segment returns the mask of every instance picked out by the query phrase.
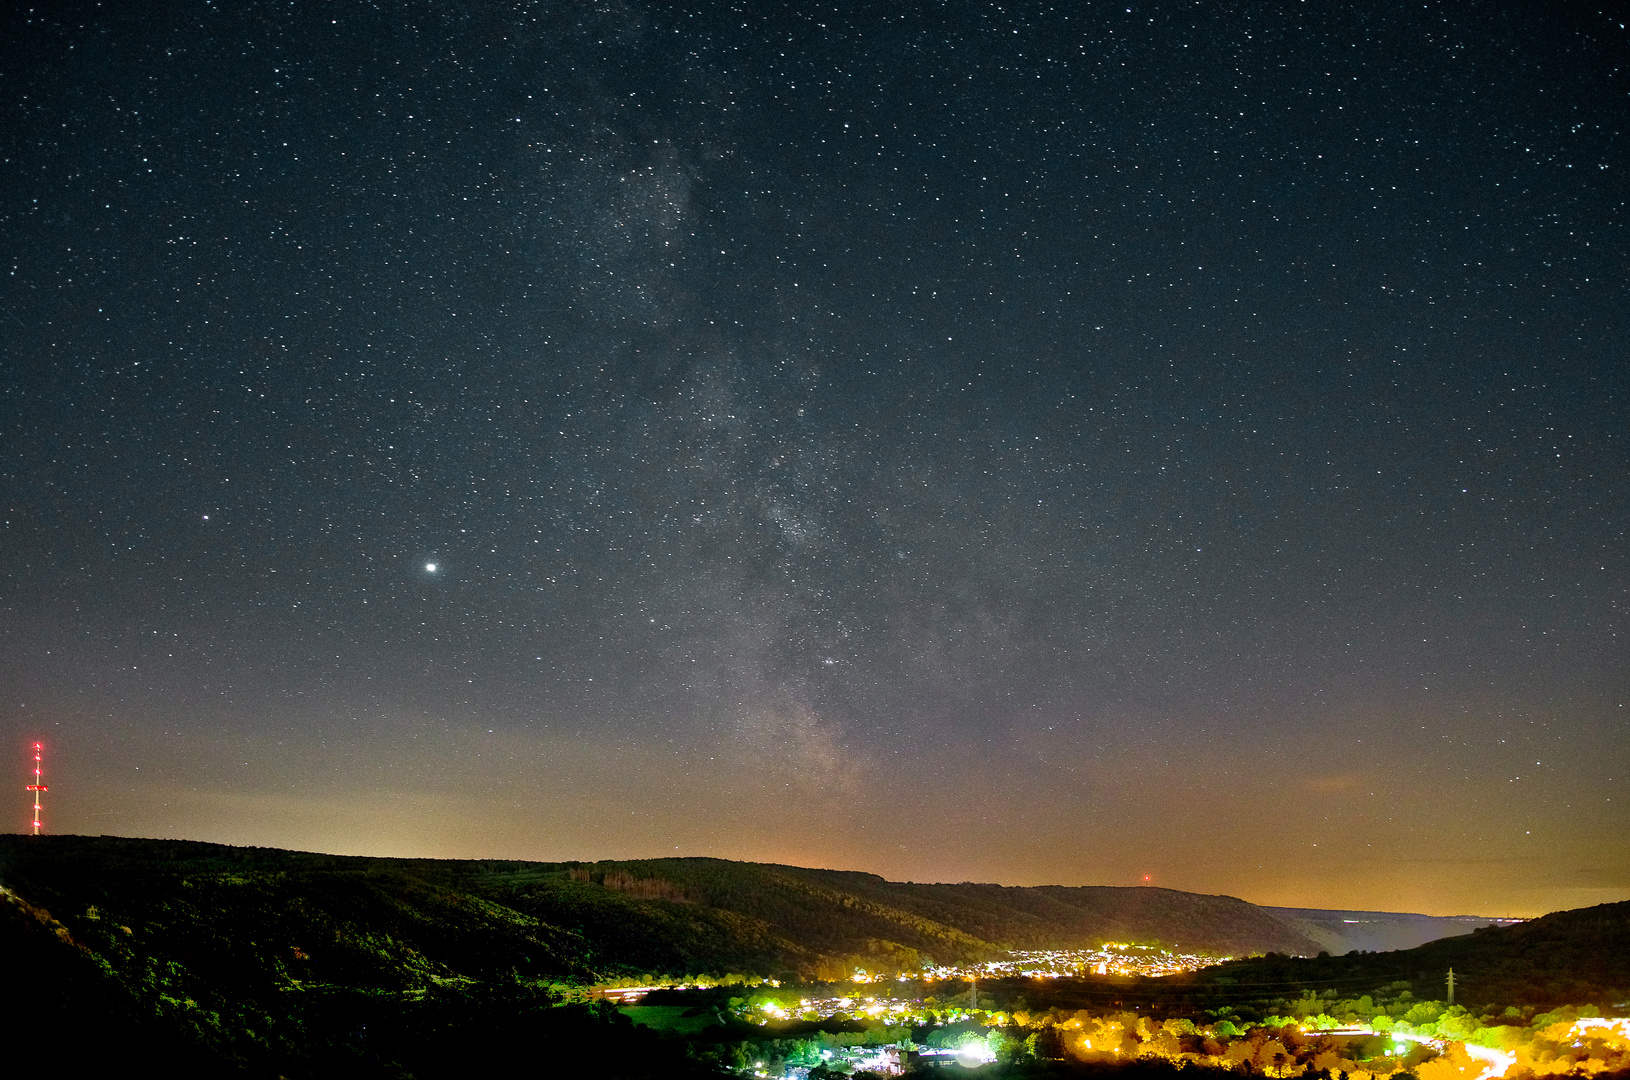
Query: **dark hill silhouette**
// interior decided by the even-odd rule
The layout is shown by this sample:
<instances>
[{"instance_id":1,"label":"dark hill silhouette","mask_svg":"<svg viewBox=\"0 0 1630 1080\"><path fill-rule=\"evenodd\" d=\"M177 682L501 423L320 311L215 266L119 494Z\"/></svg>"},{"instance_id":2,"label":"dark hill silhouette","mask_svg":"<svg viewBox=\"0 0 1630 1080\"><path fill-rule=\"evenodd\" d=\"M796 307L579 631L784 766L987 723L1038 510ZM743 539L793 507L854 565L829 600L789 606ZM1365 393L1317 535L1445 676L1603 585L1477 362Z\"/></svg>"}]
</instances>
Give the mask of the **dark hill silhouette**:
<instances>
[{"instance_id":1,"label":"dark hill silhouette","mask_svg":"<svg viewBox=\"0 0 1630 1080\"><path fill-rule=\"evenodd\" d=\"M1106 940L1153 940L1220 955L1257 951L1314 952L1318 944L1244 900L1149 888L901 884L871 874L694 858L588 863L372 859L172 841L113 838L0 836L0 881L61 921L77 939L102 943L118 955L137 946L196 971L258 972L268 986L288 980L400 989L433 978L486 978L498 971L573 981L638 972L845 976L857 965L877 970L984 959L1008 948L1084 947Z\"/></svg>"},{"instance_id":2,"label":"dark hill silhouette","mask_svg":"<svg viewBox=\"0 0 1630 1080\"><path fill-rule=\"evenodd\" d=\"M1275 988L1274 996L1292 996L1300 989L1338 989L1342 996L1351 996L1405 980L1417 997L1442 999L1446 992L1446 974L1452 967L1456 976L1456 1000L1469 1006L1499 1005L1548 1007L1564 1003L1610 1006L1630 1000L1630 901L1549 914L1514 926L1480 928L1468 934L1440 939L1406 950L1303 959L1273 956L1230 962L1191 977L1197 986L1249 995L1251 988ZM1266 989L1257 990L1255 997L1271 996Z\"/></svg>"},{"instance_id":3,"label":"dark hill silhouette","mask_svg":"<svg viewBox=\"0 0 1630 1080\"><path fill-rule=\"evenodd\" d=\"M1391 951L1407 949L1441 938L1466 934L1485 926L1510 924L1521 920L1480 916L1433 916L1416 913L1265 907L1270 912L1321 943L1325 952L1344 953L1355 949L1365 951Z\"/></svg>"},{"instance_id":4,"label":"dark hill silhouette","mask_svg":"<svg viewBox=\"0 0 1630 1080\"><path fill-rule=\"evenodd\" d=\"M1155 889L1017 889L988 885L910 885L865 874L694 858L587 864L373 859L174 841L62 836L0 836L0 952L12 977L0 984L0 1007L29 1018L31 1039L13 1053L13 1065L100 1075L133 1058L170 1061L186 1075L427 1076L532 1070L542 1054L566 1076L698 1076L682 1047L604 1007L557 1006L561 985L632 973L847 976L856 964L873 969L980 959L1009 947L1080 946L1110 938L1159 939L1201 950L1306 949L1313 943L1244 901Z\"/></svg>"}]
</instances>

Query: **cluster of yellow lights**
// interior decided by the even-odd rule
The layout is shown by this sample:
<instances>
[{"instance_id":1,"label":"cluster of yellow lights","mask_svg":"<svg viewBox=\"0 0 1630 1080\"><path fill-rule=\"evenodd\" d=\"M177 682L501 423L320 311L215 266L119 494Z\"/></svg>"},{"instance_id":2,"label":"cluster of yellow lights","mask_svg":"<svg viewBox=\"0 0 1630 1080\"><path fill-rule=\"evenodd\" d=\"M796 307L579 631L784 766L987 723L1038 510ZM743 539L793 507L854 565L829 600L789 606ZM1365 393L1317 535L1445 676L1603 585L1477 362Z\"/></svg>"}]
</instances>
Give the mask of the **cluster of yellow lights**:
<instances>
[{"instance_id":1,"label":"cluster of yellow lights","mask_svg":"<svg viewBox=\"0 0 1630 1080\"><path fill-rule=\"evenodd\" d=\"M1317 1017L1326 1027L1305 1026L1305 1035L1380 1035L1391 1039L1390 1054L1404 1055L1414 1043L1428 1045L1445 1054L1453 1050L1463 1058L1456 1074L1470 1080L1499 1080L1519 1062L1520 1049L1502 1050L1423 1032L1419 1033L1390 1026L1381 1031L1369 1024L1349 1023L1330 1028L1327 1017ZM888 998L850 996L824 999L802 998L796 1006L765 1002L755 1007L763 1018L760 1023L797 1016L808 1019L842 1013L893 1022L922 1011L924 1003ZM1096 1029L1097 1021L1084 1022L1080 1015L1059 1024L1067 1033L1067 1040L1074 1053L1106 1055L1116 1058L1151 1055L1171 1056L1171 1047L1160 1048L1140 1032L1129 1041L1123 1019L1106 1022L1102 1031ZM1601 1058L1604 1045L1613 1053L1630 1053L1630 1018L1586 1018L1547 1029L1549 1039L1575 1039L1574 1046L1594 1046L1590 1053ZM1015 1020L1003 1012L935 1006L940 1021L980 1020L986 1027L1004 1027ZM985 1043L964 1049L985 1051ZM980 1061L965 1061L970 1067L989 1059L981 1056ZM1192 1054L1180 1054L1179 1059L1192 1060ZM1436 1075L1448 1075L1441 1068Z\"/></svg>"},{"instance_id":2,"label":"cluster of yellow lights","mask_svg":"<svg viewBox=\"0 0 1630 1080\"><path fill-rule=\"evenodd\" d=\"M1158 977L1196 970L1213 965L1226 957L1177 952L1155 945L1124 942L1107 942L1095 948L1011 952L1003 959L965 966L939 967L898 976L900 980L915 979L937 980L1003 977L1054 978L1075 977L1088 972L1099 975ZM858 981L876 981L879 977L857 970Z\"/></svg>"}]
</instances>

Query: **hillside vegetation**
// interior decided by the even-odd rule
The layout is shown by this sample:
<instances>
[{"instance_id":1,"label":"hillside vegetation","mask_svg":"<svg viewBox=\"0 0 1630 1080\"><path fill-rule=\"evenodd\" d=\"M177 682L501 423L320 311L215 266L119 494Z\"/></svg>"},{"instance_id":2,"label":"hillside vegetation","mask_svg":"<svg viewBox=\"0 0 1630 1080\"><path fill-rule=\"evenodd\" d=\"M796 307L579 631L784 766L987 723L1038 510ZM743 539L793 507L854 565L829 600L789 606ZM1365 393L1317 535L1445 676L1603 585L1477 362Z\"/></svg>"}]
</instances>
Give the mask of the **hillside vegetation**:
<instances>
[{"instance_id":1,"label":"hillside vegetation","mask_svg":"<svg viewBox=\"0 0 1630 1080\"><path fill-rule=\"evenodd\" d=\"M1187 983L1213 996L1249 993L1253 988L1282 987L1303 989L1333 998L1392 984L1407 985L1417 998L1441 998L1446 994L1448 970L1454 969L1456 1001L1479 1008L1486 1005L1548 1007L1566 1003L1594 1003L1607 1007L1630 1000L1630 901L1554 913L1513 926L1480 928L1468 934L1436 940L1408 950L1300 958L1272 956L1233 961L1172 983Z\"/></svg>"},{"instance_id":2,"label":"hillside vegetation","mask_svg":"<svg viewBox=\"0 0 1630 1080\"><path fill-rule=\"evenodd\" d=\"M1425 998L1453 965L1461 1001L1511 1004L1621 1000L1630 979L1630 904L1608 905L1430 943L1407 952L1290 959L1318 944L1272 913L1233 898L1151 889L929 885L889 882L870 874L700 859L581 863L369 859L183 842L111 838L2 836L0 840L0 1008L29 1019L30 1033L13 1064L111 1073L130 1060L163 1058L184 1075L426 1076L535 1069L545 1056L559 1074L640 1077L704 1075L706 1054L757 1045L761 1030L708 1009L699 1014L714 1048L698 1057L697 1037L635 1026L607 1002L563 1004L576 986L629 975L776 976L804 980L980 960L1007 949L1088 947L1109 940L1161 941L1190 952L1271 954L1172 979L1073 979L985 987L986 998L1053 1008L1133 1007L1171 1016L1301 1014L1343 1007L1412 1014L1406 985ZM963 984L923 989L949 1008L971 991Z\"/></svg>"},{"instance_id":3,"label":"hillside vegetation","mask_svg":"<svg viewBox=\"0 0 1630 1080\"><path fill-rule=\"evenodd\" d=\"M207 983L224 971L271 987L290 983L408 989L439 979L503 975L577 982L626 973L739 973L817 978L846 976L856 965L884 971L981 959L1005 949L1084 946L1117 939L1153 940L1218 955L1257 951L1314 952L1317 944L1272 915L1239 899L1144 888L897 884L869 874L692 858L590 864L376 859L113 837L0 837L0 881L119 971L150 958L177 965Z\"/></svg>"}]
</instances>

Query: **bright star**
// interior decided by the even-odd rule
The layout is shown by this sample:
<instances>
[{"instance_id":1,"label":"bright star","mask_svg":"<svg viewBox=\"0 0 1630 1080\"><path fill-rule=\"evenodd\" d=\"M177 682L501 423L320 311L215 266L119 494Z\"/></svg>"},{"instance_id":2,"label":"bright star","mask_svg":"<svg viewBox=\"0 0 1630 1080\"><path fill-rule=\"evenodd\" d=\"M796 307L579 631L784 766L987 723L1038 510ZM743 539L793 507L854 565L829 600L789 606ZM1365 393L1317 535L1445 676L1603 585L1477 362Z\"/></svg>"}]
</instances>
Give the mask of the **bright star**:
<instances>
[{"instance_id":1,"label":"bright star","mask_svg":"<svg viewBox=\"0 0 1630 1080\"><path fill-rule=\"evenodd\" d=\"M425 571L433 573L437 571L437 564L433 562L425 563Z\"/></svg>"}]
</instances>

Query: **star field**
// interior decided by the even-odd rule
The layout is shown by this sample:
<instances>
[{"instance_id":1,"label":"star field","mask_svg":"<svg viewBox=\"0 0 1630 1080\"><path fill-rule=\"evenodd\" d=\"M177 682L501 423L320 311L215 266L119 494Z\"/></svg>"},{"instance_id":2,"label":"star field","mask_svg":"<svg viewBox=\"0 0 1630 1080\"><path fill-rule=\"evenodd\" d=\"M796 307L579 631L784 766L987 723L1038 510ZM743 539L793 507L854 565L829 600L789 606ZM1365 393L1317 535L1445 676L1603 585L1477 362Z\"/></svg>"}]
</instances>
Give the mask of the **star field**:
<instances>
[{"instance_id":1,"label":"star field","mask_svg":"<svg viewBox=\"0 0 1630 1080\"><path fill-rule=\"evenodd\" d=\"M707 854L872 870L897 879L1164 885L1287 905L1516 915L1630 897L1627 726L1626 28L1604 14L1499 6L938 5L918 12L863 5L224 5L191 1L135 11L84 4L13 10L0 33L0 356L0 722L18 747L38 736L51 746L53 828L386 854L579 858Z\"/></svg>"}]
</instances>

